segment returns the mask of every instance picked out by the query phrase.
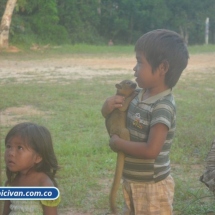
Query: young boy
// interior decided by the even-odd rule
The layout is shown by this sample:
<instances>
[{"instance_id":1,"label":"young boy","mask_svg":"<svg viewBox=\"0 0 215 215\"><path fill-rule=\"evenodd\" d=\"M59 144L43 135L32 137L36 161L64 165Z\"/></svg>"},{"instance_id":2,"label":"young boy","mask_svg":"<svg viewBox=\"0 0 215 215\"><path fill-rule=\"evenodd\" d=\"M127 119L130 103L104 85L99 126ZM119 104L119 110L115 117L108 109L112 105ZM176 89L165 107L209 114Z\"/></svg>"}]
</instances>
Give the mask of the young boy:
<instances>
[{"instance_id":1,"label":"young boy","mask_svg":"<svg viewBox=\"0 0 215 215\"><path fill-rule=\"evenodd\" d=\"M121 150L126 155L123 173L123 189L125 204L123 215L170 215L174 213L172 207L174 192L174 181L170 174L170 163L169 154L175 131L176 123L176 113L175 102L171 91L179 79L182 72L187 66L189 55L186 45L180 35L175 32L163 29L158 29L145 34L137 40L135 48L137 63L133 69L135 73L136 81L141 89L137 95L130 104L127 115L127 127L130 132L130 141L126 141L120 138L116 135L112 135L109 142L111 149L116 152ZM124 98L115 94L114 96L107 98L102 108L102 113L105 118L112 112L114 108L118 108L122 106Z\"/></svg>"}]
</instances>

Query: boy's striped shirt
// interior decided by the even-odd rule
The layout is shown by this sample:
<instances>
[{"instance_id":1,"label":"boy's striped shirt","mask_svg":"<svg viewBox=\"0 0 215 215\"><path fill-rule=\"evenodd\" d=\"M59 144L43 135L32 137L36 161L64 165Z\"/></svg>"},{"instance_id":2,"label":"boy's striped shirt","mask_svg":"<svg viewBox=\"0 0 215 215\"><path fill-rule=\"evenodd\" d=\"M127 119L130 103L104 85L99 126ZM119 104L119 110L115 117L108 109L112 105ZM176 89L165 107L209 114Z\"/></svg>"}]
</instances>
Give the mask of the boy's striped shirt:
<instances>
[{"instance_id":1,"label":"boy's striped shirt","mask_svg":"<svg viewBox=\"0 0 215 215\"><path fill-rule=\"evenodd\" d=\"M123 177L128 180L132 181L143 182L157 182L166 178L170 173L170 164L169 153L173 139L176 126L175 122L176 118L176 111L174 99L170 89L161 93L142 101L141 100L143 94L143 90L140 91L137 97L134 98L129 107L127 117L127 127L130 132L131 141L146 142L147 144L148 135L149 137L150 128L154 125L158 123L162 123L166 125L169 129L166 140L164 144L160 153L156 159L141 159L126 155L124 168L123 173Z\"/></svg>"}]
</instances>

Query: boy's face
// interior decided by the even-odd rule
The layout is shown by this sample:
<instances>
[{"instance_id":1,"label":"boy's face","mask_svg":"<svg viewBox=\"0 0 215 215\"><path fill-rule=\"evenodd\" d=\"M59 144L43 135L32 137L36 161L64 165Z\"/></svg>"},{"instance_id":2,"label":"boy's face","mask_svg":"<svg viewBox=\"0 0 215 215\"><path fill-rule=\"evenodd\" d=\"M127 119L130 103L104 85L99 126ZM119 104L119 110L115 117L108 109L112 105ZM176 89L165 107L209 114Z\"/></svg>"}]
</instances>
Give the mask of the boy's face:
<instances>
[{"instance_id":1,"label":"boy's face","mask_svg":"<svg viewBox=\"0 0 215 215\"><path fill-rule=\"evenodd\" d=\"M149 89L156 87L161 81L160 76L158 71L157 73L157 69L153 72L152 73L152 68L148 61L146 59L143 53L139 52L136 52L136 56L137 62L134 68L132 69L135 71L134 76L136 77L136 81L138 84L138 85L140 88Z\"/></svg>"}]
</instances>

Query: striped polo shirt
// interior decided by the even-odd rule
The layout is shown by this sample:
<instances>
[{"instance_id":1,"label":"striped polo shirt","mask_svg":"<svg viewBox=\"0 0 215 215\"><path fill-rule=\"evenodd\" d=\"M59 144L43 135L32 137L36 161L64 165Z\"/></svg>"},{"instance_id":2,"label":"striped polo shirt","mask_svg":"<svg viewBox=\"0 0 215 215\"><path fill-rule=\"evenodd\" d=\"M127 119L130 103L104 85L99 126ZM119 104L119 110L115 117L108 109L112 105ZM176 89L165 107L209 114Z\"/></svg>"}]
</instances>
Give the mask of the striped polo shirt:
<instances>
[{"instance_id":1,"label":"striped polo shirt","mask_svg":"<svg viewBox=\"0 0 215 215\"><path fill-rule=\"evenodd\" d=\"M167 90L143 101L141 99L144 91L140 90L139 94L134 98L130 104L127 115L127 128L129 129L131 141L142 142L148 143L147 142L149 136L150 128L154 125L158 123L163 123L169 128L168 132L167 137L161 151L156 159L144 159L136 158L130 155L126 155L123 173L123 178L130 181L139 182L157 182L162 180L166 178L170 173L170 164L169 153L173 139L175 131L176 111L175 102L172 94L170 89Z\"/></svg>"}]
</instances>

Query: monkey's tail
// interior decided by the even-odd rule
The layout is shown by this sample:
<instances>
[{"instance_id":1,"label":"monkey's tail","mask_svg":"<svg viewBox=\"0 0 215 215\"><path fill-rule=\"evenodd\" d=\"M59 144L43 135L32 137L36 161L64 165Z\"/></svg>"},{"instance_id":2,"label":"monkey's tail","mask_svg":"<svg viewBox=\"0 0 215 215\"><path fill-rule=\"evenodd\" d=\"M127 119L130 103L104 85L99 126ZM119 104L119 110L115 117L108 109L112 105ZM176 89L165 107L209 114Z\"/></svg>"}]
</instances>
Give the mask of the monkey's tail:
<instances>
[{"instance_id":1,"label":"monkey's tail","mask_svg":"<svg viewBox=\"0 0 215 215\"><path fill-rule=\"evenodd\" d=\"M119 188L122 175L124 165L124 161L125 157L124 153L120 152L118 152L117 157L117 161L116 165L114 178L111 189L109 197L110 208L113 214L116 214L117 212L116 202L117 192Z\"/></svg>"}]
</instances>

